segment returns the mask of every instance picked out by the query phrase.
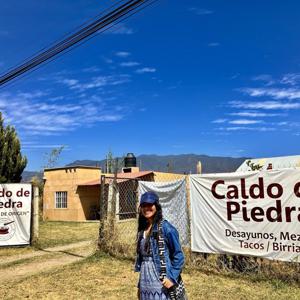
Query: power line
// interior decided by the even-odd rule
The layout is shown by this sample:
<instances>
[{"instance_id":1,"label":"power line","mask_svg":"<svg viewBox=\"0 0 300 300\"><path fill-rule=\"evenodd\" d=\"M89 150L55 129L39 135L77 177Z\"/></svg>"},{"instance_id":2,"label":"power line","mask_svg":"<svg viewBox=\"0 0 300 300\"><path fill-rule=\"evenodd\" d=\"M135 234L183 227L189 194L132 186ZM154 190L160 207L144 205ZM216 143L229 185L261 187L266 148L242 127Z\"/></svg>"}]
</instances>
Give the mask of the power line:
<instances>
[{"instance_id":1,"label":"power line","mask_svg":"<svg viewBox=\"0 0 300 300\"><path fill-rule=\"evenodd\" d=\"M125 0L120 0L116 2L116 3L105 9L100 13L86 21L82 24L78 26L71 31L68 32L64 34L61 38L54 41L49 45L44 47L35 53L34 53L25 60L28 60L36 56L42 52L60 42L62 39L67 37L67 36L72 34L76 32L76 30L78 30L82 28L86 25L90 23L94 20L104 15L104 13L115 7L119 4L123 2ZM13 68L9 68L6 72L2 72L2 74L0 76L4 76L3 74L5 74L12 71L15 67L11 67ZM21 62L17 64L21 64L23 62Z\"/></svg>"},{"instance_id":2,"label":"power line","mask_svg":"<svg viewBox=\"0 0 300 300\"><path fill-rule=\"evenodd\" d=\"M98 33L102 33L123 20L152 4L158 0L129 0L115 8L116 5L111 6L112 10L105 15L101 14L99 18L86 26L80 26L81 29L55 44L46 50L38 52L38 54L32 58L28 59L20 65L12 69L8 72L0 77L0 87L6 84L12 80L48 61L65 52L68 48L72 49L77 44L85 41L88 37L90 38Z\"/></svg>"}]
</instances>

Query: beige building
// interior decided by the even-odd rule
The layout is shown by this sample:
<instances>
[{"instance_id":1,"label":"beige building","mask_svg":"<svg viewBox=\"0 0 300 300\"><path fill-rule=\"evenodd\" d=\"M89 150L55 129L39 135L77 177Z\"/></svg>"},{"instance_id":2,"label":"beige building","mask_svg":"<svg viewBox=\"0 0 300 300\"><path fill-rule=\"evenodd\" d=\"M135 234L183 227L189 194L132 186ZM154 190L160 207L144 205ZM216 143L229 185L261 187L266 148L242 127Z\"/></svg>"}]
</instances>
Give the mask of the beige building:
<instances>
[{"instance_id":1,"label":"beige building","mask_svg":"<svg viewBox=\"0 0 300 300\"><path fill-rule=\"evenodd\" d=\"M48 169L44 169L44 176L43 211L43 216L44 220L69 221L79 221L94 220L99 217L100 192L101 188L100 183L101 174L106 176L104 193L108 202L112 192L109 183L113 180L113 175L102 173L100 167L76 166L68 167ZM186 175L149 171L139 171L138 167L124 169L122 173L117 174L118 193L117 208L118 214L120 219L135 217L134 209L137 201L137 180L150 181L170 181L180 179Z\"/></svg>"},{"instance_id":2,"label":"beige building","mask_svg":"<svg viewBox=\"0 0 300 300\"><path fill-rule=\"evenodd\" d=\"M78 185L79 185L90 180L100 179L101 171L100 167L75 166L74 167L70 167L47 169L44 170L44 180L43 203L43 216L44 220L80 221L87 220L90 218L89 214L90 206L96 205L99 201L99 193L96 188L91 188L86 190L82 190L82 194L78 192ZM89 199L88 203L85 199Z\"/></svg>"}]
</instances>

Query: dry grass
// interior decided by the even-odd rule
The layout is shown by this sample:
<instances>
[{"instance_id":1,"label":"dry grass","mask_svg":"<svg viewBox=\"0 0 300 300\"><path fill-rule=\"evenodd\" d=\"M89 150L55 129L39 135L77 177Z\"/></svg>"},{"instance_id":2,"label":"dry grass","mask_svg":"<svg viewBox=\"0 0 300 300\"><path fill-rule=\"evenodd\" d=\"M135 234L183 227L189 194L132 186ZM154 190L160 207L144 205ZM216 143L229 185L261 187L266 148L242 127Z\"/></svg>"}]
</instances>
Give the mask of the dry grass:
<instances>
[{"instance_id":1,"label":"dry grass","mask_svg":"<svg viewBox=\"0 0 300 300\"><path fill-rule=\"evenodd\" d=\"M18 299L22 298L37 299L87 299L128 300L136 299L136 283L139 275L133 272L133 262L128 260L114 258L104 254L98 254L73 265L61 267L55 271L50 271L31 276L24 279L14 279L8 283L4 283L0 292L0 299ZM208 261L200 259L196 268L187 267L183 274L183 278L186 284L190 300L230 299L300 299L300 290L295 281L289 282L279 277L267 277L260 274L238 274L233 272L219 271L216 267L214 258L212 255ZM45 248L85 240L97 240L99 223L51 222L43 222L40 229L40 245ZM136 221L128 221L116 224L114 233L107 231L106 235L110 235L110 251L128 257L133 256L136 225ZM35 251L32 247L18 249L0 249L0 255L14 255L18 251ZM63 258L57 256L58 260Z\"/></svg>"},{"instance_id":2,"label":"dry grass","mask_svg":"<svg viewBox=\"0 0 300 300\"><path fill-rule=\"evenodd\" d=\"M39 235L39 240L34 246L18 247L12 247L8 248L4 247L0 248L0 257L6 256L19 255L29 253L41 248L41 249L88 240L94 241L96 242L98 238L99 222L79 222L43 221L40 222ZM106 229L108 229L106 234L111 243L110 247L114 249L113 251L122 255L128 253L132 257L134 249L133 243L134 245L136 230L136 221L134 220L116 223L115 238L111 238L112 233L107 225ZM123 249L122 252L118 250Z\"/></svg>"},{"instance_id":3,"label":"dry grass","mask_svg":"<svg viewBox=\"0 0 300 300\"><path fill-rule=\"evenodd\" d=\"M40 222L39 235L39 239L37 243L32 247L28 246L26 247L0 248L0 257L7 256L23 254L32 252L40 248L44 249L50 247L78 242L86 240L97 240L98 234L99 222L59 222L49 221L47 222Z\"/></svg>"},{"instance_id":4,"label":"dry grass","mask_svg":"<svg viewBox=\"0 0 300 300\"><path fill-rule=\"evenodd\" d=\"M40 233L39 244L42 248L73 243L86 240L97 240L98 236L99 222L51 222L42 222L40 228Z\"/></svg>"},{"instance_id":5,"label":"dry grass","mask_svg":"<svg viewBox=\"0 0 300 300\"><path fill-rule=\"evenodd\" d=\"M103 254L102 255L94 256L81 262L60 269L56 271L32 276L26 279L9 283L3 285L0 294L0 299L16 299L20 298L39 299L82 299L129 300L136 299L136 283L139 275L132 271L133 267L133 262L126 260L119 260ZM184 272L183 276L188 292L190 300L211 299L300 299L300 288L295 285L290 285L280 281L257 280L253 277L236 275L237 276L226 276L221 274L211 273L207 274L198 270L189 269Z\"/></svg>"},{"instance_id":6,"label":"dry grass","mask_svg":"<svg viewBox=\"0 0 300 300\"><path fill-rule=\"evenodd\" d=\"M137 223L136 225L136 220L129 220L123 221L117 223L113 223L109 221L105 224L104 239L104 245L103 250L113 255L118 256L124 258L134 258L135 249L136 229Z\"/></svg>"}]
</instances>

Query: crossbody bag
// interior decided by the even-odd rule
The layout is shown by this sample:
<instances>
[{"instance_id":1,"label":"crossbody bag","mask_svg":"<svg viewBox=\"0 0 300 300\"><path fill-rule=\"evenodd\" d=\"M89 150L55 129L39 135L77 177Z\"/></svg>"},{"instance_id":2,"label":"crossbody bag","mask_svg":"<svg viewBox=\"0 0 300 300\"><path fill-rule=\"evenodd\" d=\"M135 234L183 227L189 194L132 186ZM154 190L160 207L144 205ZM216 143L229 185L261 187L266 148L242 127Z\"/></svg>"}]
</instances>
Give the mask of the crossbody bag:
<instances>
[{"instance_id":1,"label":"crossbody bag","mask_svg":"<svg viewBox=\"0 0 300 300\"><path fill-rule=\"evenodd\" d=\"M165 244L162 227L162 220L158 225L158 247L160 259L161 267L160 277L159 277L161 281L165 279L166 277L166 270L165 249ZM188 300L185 289L185 287L180 274L177 281L178 283L179 284L175 284L170 288L168 290L169 295L171 300Z\"/></svg>"}]
</instances>

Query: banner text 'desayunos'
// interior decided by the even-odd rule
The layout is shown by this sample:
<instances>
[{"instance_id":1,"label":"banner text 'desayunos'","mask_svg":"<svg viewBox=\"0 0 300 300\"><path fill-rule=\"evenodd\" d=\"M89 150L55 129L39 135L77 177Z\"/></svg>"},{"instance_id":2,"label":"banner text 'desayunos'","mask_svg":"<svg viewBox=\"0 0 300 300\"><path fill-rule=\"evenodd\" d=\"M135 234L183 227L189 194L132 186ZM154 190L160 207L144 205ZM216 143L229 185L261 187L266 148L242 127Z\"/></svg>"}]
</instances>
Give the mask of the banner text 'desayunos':
<instances>
[{"instance_id":1,"label":"banner text 'desayunos'","mask_svg":"<svg viewBox=\"0 0 300 300\"><path fill-rule=\"evenodd\" d=\"M208 175L190 175L192 219L192 250L201 252L214 253L226 253L252 255L281 260L298 260L300 248L300 170L291 170L220 174Z\"/></svg>"}]
</instances>

